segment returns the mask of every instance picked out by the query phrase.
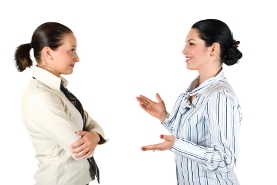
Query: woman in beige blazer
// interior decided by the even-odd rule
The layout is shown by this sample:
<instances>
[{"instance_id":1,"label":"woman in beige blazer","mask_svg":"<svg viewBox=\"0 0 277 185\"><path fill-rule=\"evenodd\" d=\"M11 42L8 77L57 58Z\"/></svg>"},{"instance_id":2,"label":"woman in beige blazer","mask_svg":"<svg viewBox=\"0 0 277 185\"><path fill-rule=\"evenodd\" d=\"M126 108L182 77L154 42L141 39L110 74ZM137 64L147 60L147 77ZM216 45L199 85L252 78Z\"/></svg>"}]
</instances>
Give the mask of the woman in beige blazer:
<instances>
[{"instance_id":1,"label":"woman in beige blazer","mask_svg":"<svg viewBox=\"0 0 277 185\"><path fill-rule=\"evenodd\" d=\"M69 99L61 89L62 87L66 89L67 81L62 75L72 73L75 65L80 60L76 52L77 45L77 41L73 33L68 27L56 22L46 22L38 27L34 32L30 43L20 45L16 50L15 55L15 59L17 68L20 72L24 71L27 67L31 67L33 64L29 54L32 48L37 65L33 69L33 76L30 76L30 80L23 94L21 106L23 120L35 150L35 156L38 161L38 169L34 175L35 185L85 185L95 179L95 175L100 175L94 172L89 159L93 158L93 153L97 145L105 143L103 128L93 119L89 115L82 107L78 111L75 104L78 99L73 101Z\"/></svg>"}]
</instances>

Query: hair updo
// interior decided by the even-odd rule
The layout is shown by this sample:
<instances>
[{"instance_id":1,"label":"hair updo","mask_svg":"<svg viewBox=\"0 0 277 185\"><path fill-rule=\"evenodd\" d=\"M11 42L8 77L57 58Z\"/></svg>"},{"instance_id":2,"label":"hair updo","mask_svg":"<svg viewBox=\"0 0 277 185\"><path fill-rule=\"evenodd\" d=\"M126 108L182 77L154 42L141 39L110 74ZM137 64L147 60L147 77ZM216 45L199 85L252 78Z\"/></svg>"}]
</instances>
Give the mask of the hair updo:
<instances>
[{"instance_id":1,"label":"hair updo","mask_svg":"<svg viewBox=\"0 0 277 185\"><path fill-rule=\"evenodd\" d=\"M207 20L202 20L197 22L191 27L198 30L200 38L205 41L206 48L207 47L208 47L212 45L212 44L216 42L220 44L220 58L222 63L224 63L229 66L237 63L240 58L242 58L242 53L237 49L239 44L240 44L240 41L238 41L234 40L232 33L227 25L223 22L219 20L213 19L205 19Z\"/></svg>"},{"instance_id":2,"label":"hair updo","mask_svg":"<svg viewBox=\"0 0 277 185\"><path fill-rule=\"evenodd\" d=\"M56 22L48 22L41 24L34 32L30 43L23 44L17 47L14 58L16 62L16 66L19 72L20 72L24 71L27 67L31 67L33 64L33 62L30 57L30 51L33 47L34 54L34 57L38 63L41 61L41 52L43 48L47 46L53 50L55 50L63 44L63 39L65 35L72 33L71 29L70 29L64 25Z\"/></svg>"}]
</instances>

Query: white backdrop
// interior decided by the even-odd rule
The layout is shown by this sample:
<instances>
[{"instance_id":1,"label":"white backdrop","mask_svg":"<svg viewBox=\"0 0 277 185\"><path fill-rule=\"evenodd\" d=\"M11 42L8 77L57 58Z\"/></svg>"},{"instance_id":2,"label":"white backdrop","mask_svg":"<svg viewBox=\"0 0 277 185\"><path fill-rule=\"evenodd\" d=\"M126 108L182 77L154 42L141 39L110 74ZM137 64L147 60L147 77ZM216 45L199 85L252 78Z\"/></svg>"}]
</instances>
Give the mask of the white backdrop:
<instances>
[{"instance_id":1,"label":"white backdrop","mask_svg":"<svg viewBox=\"0 0 277 185\"><path fill-rule=\"evenodd\" d=\"M69 81L69 88L81 101L86 110L102 125L110 141L106 144L97 148L95 156L101 171L101 185L171 185L176 184L175 170L173 155L170 151L160 152L143 152L139 149L144 145L160 142L159 134L168 134L167 130L160 125L158 120L151 117L140 108L135 97L141 94L155 100L155 92L159 93L166 103L167 109L170 112L179 94L185 91L192 79L198 74L194 71L188 71L185 66L185 59L181 52L184 46L187 33L193 23L202 19L213 18L219 19L227 23L231 29L235 39L241 41L239 48L244 55L239 64L231 67L224 66L225 75L235 90L240 101L244 115L241 130L241 153L235 170L241 185L249 185L274 184L276 160L275 144L276 138L276 81L275 71L276 61L276 13L272 1L268 0L245 3L244 1L175 1L155 0L125 1L120 0L92 1L44 1L26 0L2 1L0 3L1 8L0 15L1 24L0 28L1 74L1 95L2 99L1 118L1 149L0 156L2 160L0 167L1 171L0 185L17 184L27 185L34 184L33 175L37 168L37 162L34 156L34 151L20 116L20 101L21 95L32 74L32 68L20 73L15 69L14 54L15 48L21 44L30 42L32 34L39 25L45 22L53 21L62 23L72 29L78 41L78 53L81 61L75 65L73 75L65 76ZM95 180L91 185L97 185Z\"/></svg>"}]
</instances>

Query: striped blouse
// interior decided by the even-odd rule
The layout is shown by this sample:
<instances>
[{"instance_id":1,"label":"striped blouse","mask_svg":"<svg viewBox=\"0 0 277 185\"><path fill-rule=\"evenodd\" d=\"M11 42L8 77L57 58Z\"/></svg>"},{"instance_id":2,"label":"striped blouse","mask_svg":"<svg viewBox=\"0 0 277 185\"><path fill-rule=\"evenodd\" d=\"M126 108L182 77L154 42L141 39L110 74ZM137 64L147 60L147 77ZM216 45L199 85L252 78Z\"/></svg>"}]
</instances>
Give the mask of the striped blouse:
<instances>
[{"instance_id":1,"label":"striped blouse","mask_svg":"<svg viewBox=\"0 0 277 185\"><path fill-rule=\"evenodd\" d=\"M176 166L176 173L178 185L230 185L239 185L234 170L239 151L239 130L242 118L241 109L236 95L224 76L223 70L215 77L209 78L196 88L192 90L187 89L186 93L182 93L177 100L171 113L162 124L177 138L171 150L174 153ZM189 96L197 95L190 104ZM192 84L198 80L197 77Z\"/></svg>"}]
</instances>

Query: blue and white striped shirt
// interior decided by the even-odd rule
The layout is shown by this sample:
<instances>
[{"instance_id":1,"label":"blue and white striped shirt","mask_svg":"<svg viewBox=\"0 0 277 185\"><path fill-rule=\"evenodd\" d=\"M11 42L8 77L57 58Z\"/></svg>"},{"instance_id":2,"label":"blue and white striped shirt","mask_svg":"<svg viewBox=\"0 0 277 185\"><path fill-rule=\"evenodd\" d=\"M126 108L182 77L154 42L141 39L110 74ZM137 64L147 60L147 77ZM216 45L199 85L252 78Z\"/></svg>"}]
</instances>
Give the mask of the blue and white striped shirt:
<instances>
[{"instance_id":1,"label":"blue and white striped shirt","mask_svg":"<svg viewBox=\"0 0 277 185\"><path fill-rule=\"evenodd\" d=\"M191 91L188 88L186 93L182 93L177 100L172 112L167 117L163 124L176 138L175 142L171 150L175 154L176 172L178 185L230 185L240 185L233 170L235 166L239 151L239 130L242 118L241 109L236 95L224 76L223 69L219 74L215 77L210 78L205 81L198 87ZM190 104L189 97L197 94L196 98Z\"/></svg>"}]
</instances>

